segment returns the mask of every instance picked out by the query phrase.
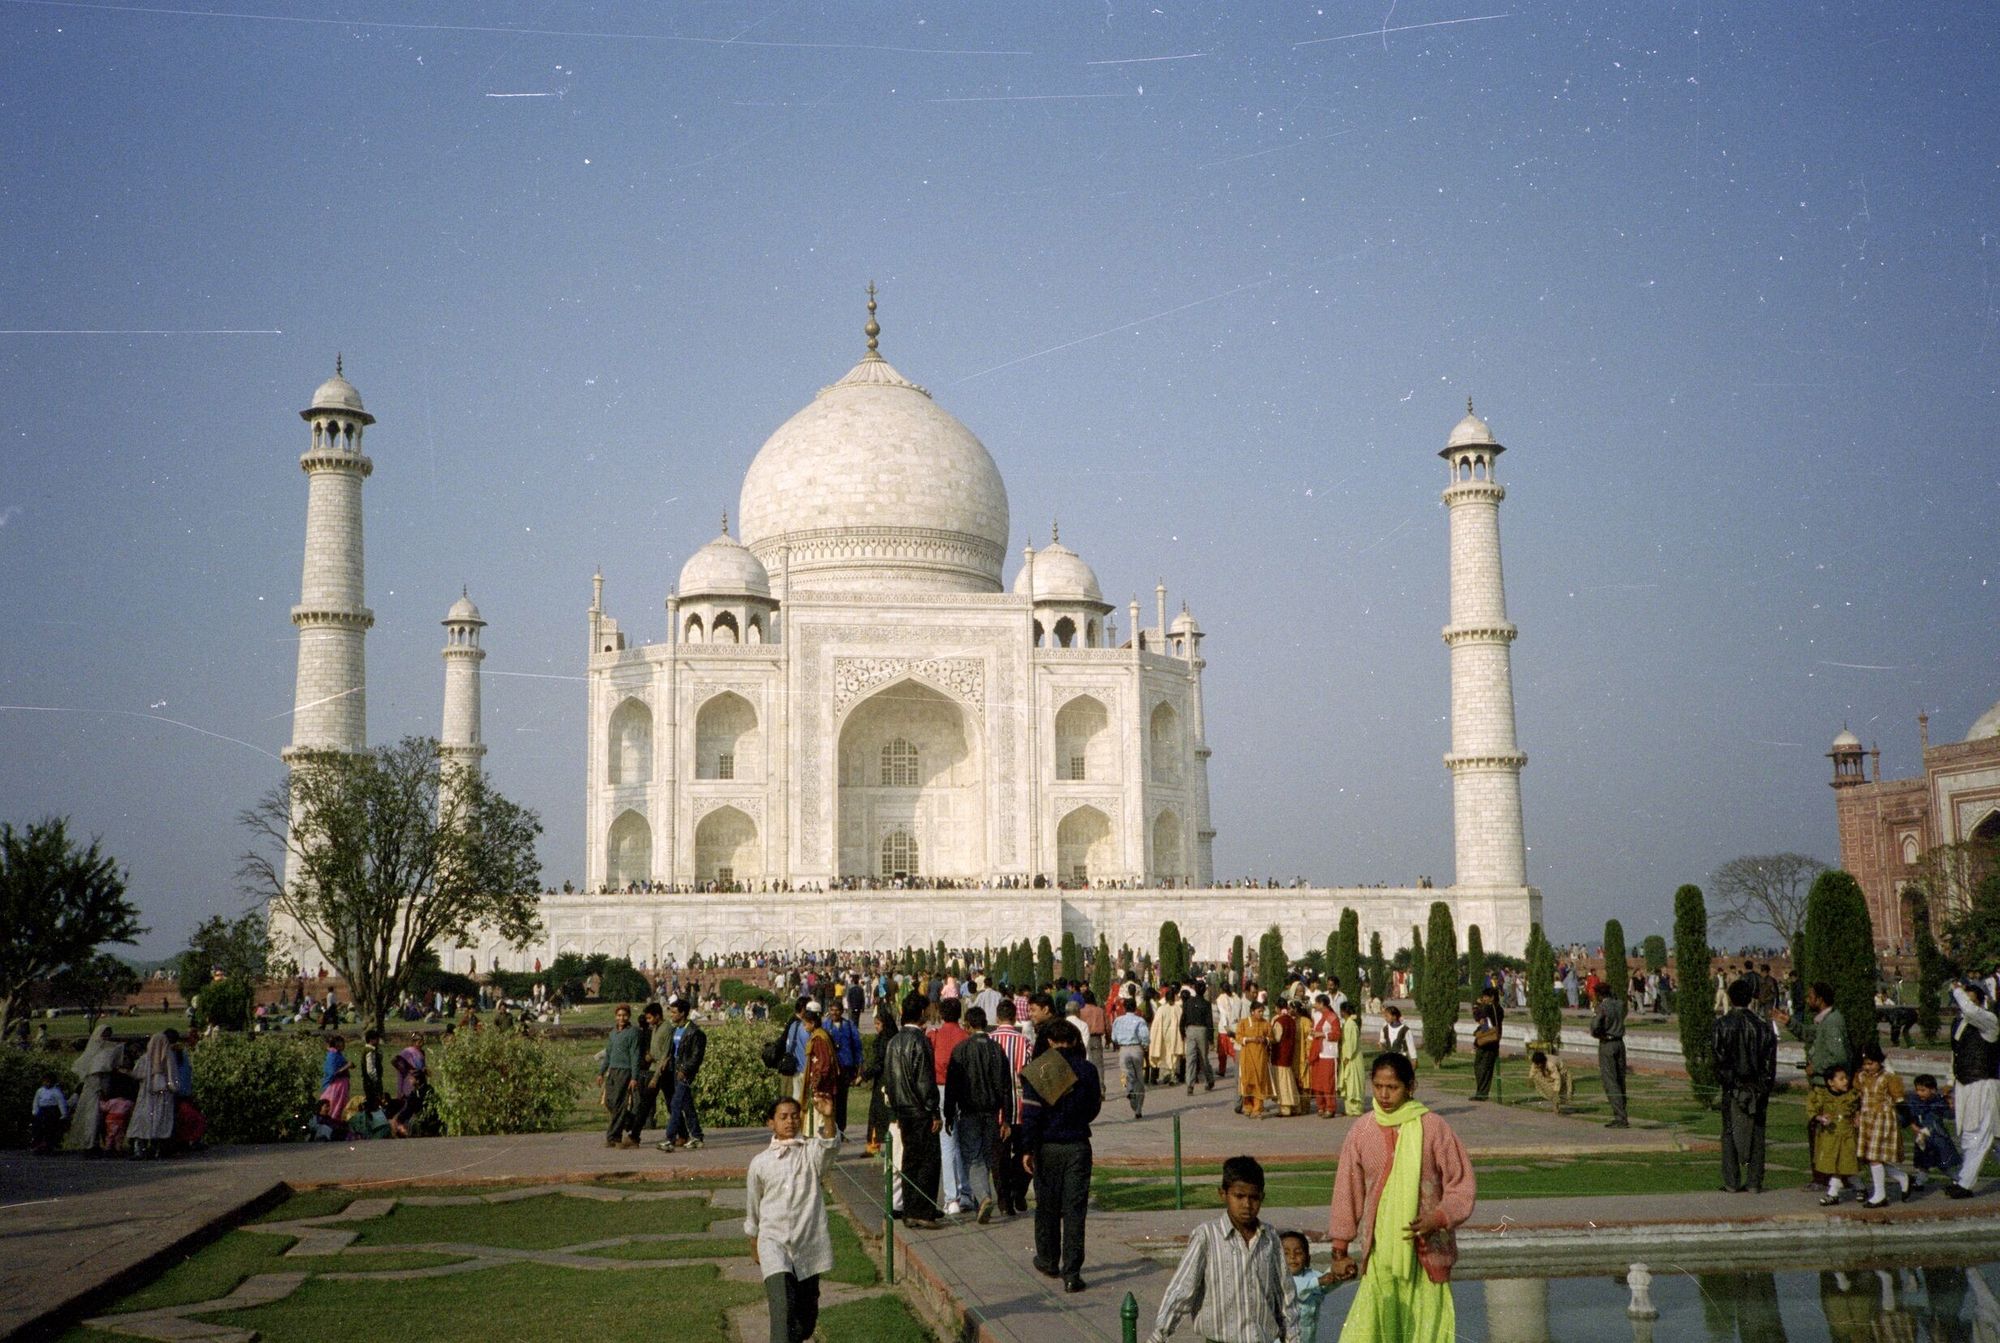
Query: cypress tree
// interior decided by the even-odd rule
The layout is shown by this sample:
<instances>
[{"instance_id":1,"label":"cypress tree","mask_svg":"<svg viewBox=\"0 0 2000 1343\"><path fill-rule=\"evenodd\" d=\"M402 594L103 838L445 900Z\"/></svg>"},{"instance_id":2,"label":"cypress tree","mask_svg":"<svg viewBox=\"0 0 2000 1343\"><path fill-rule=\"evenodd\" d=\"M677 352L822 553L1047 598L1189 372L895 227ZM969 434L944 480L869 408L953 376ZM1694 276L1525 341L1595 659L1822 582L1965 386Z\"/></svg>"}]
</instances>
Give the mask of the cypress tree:
<instances>
[{"instance_id":1,"label":"cypress tree","mask_svg":"<svg viewBox=\"0 0 2000 1343\"><path fill-rule=\"evenodd\" d=\"M1606 966L1605 977L1616 997L1623 1001L1628 995L1630 976L1626 941L1621 922L1613 918L1605 925L1603 950Z\"/></svg>"},{"instance_id":2,"label":"cypress tree","mask_svg":"<svg viewBox=\"0 0 2000 1343\"><path fill-rule=\"evenodd\" d=\"M1832 989L1835 1004L1845 1021L1850 1050L1858 1053L1863 1044L1878 1037L1873 1010L1878 974L1872 927L1864 895L1855 879L1842 869L1830 869L1817 876L1808 894L1804 927L1806 984L1823 981Z\"/></svg>"},{"instance_id":3,"label":"cypress tree","mask_svg":"<svg viewBox=\"0 0 2000 1343\"><path fill-rule=\"evenodd\" d=\"M1240 990L1244 982L1245 956L1244 937L1239 933L1233 937L1230 953L1230 963L1233 985Z\"/></svg>"},{"instance_id":4,"label":"cypress tree","mask_svg":"<svg viewBox=\"0 0 2000 1343\"><path fill-rule=\"evenodd\" d=\"M1329 931L1320 959L1323 974L1328 977L1339 977L1337 966L1340 954L1340 930L1337 923L1335 928Z\"/></svg>"},{"instance_id":5,"label":"cypress tree","mask_svg":"<svg viewBox=\"0 0 2000 1343\"><path fill-rule=\"evenodd\" d=\"M1268 956L1269 972L1259 971L1264 986L1275 998L1285 985L1289 969L1289 959L1280 929L1274 924L1267 931L1265 936L1269 943Z\"/></svg>"},{"instance_id":6,"label":"cypress tree","mask_svg":"<svg viewBox=\"0 0 2000 1343\"><path fill-rule=\"evenodd\" d=\"M1384 955L1381 934L1378 930L1371 933L1367 963L1367 973L1369 992L1373 996L1386 1000L1388 996L1389 978L1387 962Z\"/></svg>"},{"instance_id":7,"label":"cypress tree","mask_svg":"<svg viewBox=\"0 0 2000 1343\"><path fill-rule=\"evenodd\" d=\"M1335 938L1335 946L1329 964L1331 971L1341 982L1343 990L1358 1003L1362 1001L1360 985L1360 940L1358 914L1350 908L1342 910Z\"/></svg>"},{"instance_id":8,"label":"cypress tree","mask_svg":"<svg viewBox=\"0 0 2000 1343\"><path fill-rule=\"evenodd\" d=\"M1466 981L1475 996L1483 983L1487 967L1487 960L1483 946L1483 939L1479 925L1469 924L1466 933Z\"/></svg>"},{"instance_id":9,"label":"cypress tree","mask_svg":"<svg viewBox=\"0 0 2000 1343\"><path fill-rule=\"evenodd\" d=\"M1162 984L1178 979L1177 962L1181 946L1180 934L1176 922L1169 920L1162 923L1158 934L1156 963Z\"/></svg>"},{"instance_id":10,"label":"cypress tree","mask_svg":"<svg viewBox=\"0 0 2000 1343\"><path fill-rule=\"evenodd\" d=\"M1101 932L1096 947L1090 978L1091 989L1100 1005L1109 1002L1112 984L1112 959L1106 936Z\"/></svg>"},{"instance_id":11,"label":"cypress tree","mask_svg":"<svg viewBox=\"0 0 2000 1343\"><path fill-rule=\"evenodd\" d=\"M1707 918L1703 893L1697 885L1682 885L1674 895L1675 938L1674 951L1676 978L1679 987L1677 1019L1684 1062L1695 1098L1704 1106L1715 1105L1719 1092L1711 1035L1714 1021L1713 996L1709 989L1713 953L1708 940Z\"/></svg>"},{"instance_id":12,"label":"cypress tree","mask_svg":"<svg viewBox=\"0 0 2000 1343\"><path fill-rule=\"evenodd\" d=\"M1035 956L1035 971L1038 988L1047 986L1055 980L1055 960L1052 946L1048 935L1042 935L1038 940Z\"/></svg>"},{"instance_id":13,"label":"cypress tree","mask_svg":"<svg viewBox=\"0 0 2000 1343\"><path fill-rule=\"evenodd\" d=\"M1424 1052L1435 1064L1440 1062L1455 1049L1455 1026L1460 1006L1458 976L1459 960L1456 935L1450 906L1442 901L1432 903L1429 918L1428 950L1421 994Z\"/></svg>"},{"instance_id":14,"label":"cypress tree","mask_svg":"<svg viewBox=\"0 0 2000 1343\"><path fill-rule=\"evenodd\" d=\"M1423 982L1427 965L1427 955L1421 931L1418 926L1412 925L1411 937L1409 986L1414 1003L1421 1012Z\"/></svg>"},{"instance_id":15,"label":"cypress tree","mask_svg":"<svg viewBox=\"0 0 2000 1343\"><path fill-rule=\"evenodd\" d=\"M1084 975L1082 960L1079 946L1073 932L1065 930L1062 935L1060 961L1062 978L1073 981L1082 979Z\"/></svg>"},{"instance_id":16,"label":"cypress tree","mask_svg":"<svg viewBox=\"0 0 2000 1343\"><path fill-rule=\"evenodd\" d=\"M1527 948L1526 969L1528 984L1529 1011L1536 1028L1536 1037L1551 1051L1559 1051L1561 1038L1562 1000L1554 982L1554 952L1540 924L1532 924Z\"/></svg>"},{"instance_id":17,"label":"cypress tree","mask_svg":"<svg viewBox=\"0 0 2000 1343\"><path fill-rule=\"evenodd\" d=\"M1659 934L1649 934L1641 942L1641 956L1649 974L1656 975L1667 967L1669 956L1666 939Z\"/></svg>"},{"instance_id":18,"label":"cypress tree","mask_svg":"<svg viewBox=\"0 0 2000 1343\"><path fill-rule=\"evenodd\" d=\"M1936 1043L1942 1031L1942 998L1950 972L1946 959L1935 938L1931 921L1928 895L1920 888L1912 887L1904 892L1912 927L1918 978L1916 1010L1916 1026L1928 1043Z\"/></svg>"}]
</instances>

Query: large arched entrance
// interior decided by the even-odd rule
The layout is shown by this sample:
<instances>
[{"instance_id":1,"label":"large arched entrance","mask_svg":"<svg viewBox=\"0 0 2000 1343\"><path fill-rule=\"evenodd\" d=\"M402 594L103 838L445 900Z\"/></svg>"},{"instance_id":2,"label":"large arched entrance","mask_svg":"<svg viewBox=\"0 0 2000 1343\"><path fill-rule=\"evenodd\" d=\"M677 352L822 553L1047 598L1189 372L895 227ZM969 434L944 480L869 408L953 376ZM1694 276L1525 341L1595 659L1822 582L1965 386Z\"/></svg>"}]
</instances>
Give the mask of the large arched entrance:
<instances>
[{"instance_id":1,"label":"large arched entrance","mask_svg":"<svg viewBox=\"0 0 2000 1343\"><path fill-rule=\"evenodd\" d=\"M848 715L839 737L838 770L837 871L841 876L974 878L986 875L984 777L977 722L962 704L922 682L906 679L885 686L857 705Z\"/></svg>"},{"instance_id":2,"label":"large arched entrance","mask_svg":"<svg viewBox=\"0 0 2000 1343\"><path fill-rule=\"evenodd\" d=\"M606 882L612 889L621 889L631 883L651 880L651 834L647 819L635 810L624 810L615 820L608 831L606 846Z\"/></svg>"},{"instance_id":3,"label":"large arched entrance","mask_svg":"<svg viewBox=\"0 0 2000 1343\"><path fill-rule=\"evenodd\" d=\"M1152 863L1154 879L1168 885L1180 885L1186 882L1186 869L1183 830L1180 818L1174 810L1166 809L1157 814L1152 829Z\"/></svg>"}]
</instances>

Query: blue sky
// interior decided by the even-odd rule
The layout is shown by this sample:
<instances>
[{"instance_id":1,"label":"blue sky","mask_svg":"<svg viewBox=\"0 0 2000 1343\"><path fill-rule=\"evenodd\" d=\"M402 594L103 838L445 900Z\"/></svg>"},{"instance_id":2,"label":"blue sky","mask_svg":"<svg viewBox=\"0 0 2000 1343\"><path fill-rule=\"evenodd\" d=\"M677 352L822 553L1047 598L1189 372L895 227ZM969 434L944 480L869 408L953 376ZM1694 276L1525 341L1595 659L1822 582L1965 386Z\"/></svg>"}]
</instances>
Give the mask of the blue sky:
<instances>
[{"instance_id":1,"label":"blue sky","mask_svg":"<svg viewBox=\"0 0 2000 1343\"><path fill-rule=\"evenodd\" d=\"M1347 4L990 6L500 3L131 6L0 0L0 432L0 818L65 813L124 860L161 952L205 914L235 910L236 813L275 781L289 726L305 490L297 413L339 352L377 419L367 491L370 734L437 731L442 615L464 581L487 617L486 727L497 784L543 814L546 875L582 876L584 607L601 562L611 611L640 639L663 638L662 599L684 557L709 537L762 439L859 355L862 288L880 283L884 353L983 438L1007 478L1018 548L1060 523L1118 605L1162 577L1209 631L1207 700L1219 871L1393 884L1450 871L1441 441L1471 394L1505 444L1503 521L1532 868L1554 935L1589 939L1616 912L1635 936L1667 927L1671 889L1737 854L1789 849L1836 857L1826 744L1844 722L1882 746L1885 773L1916 769L1916 712L1952 739L2000 694L2000 547L1994 539L2000 136L1989 6Z\"/></svg>"}]
</instances>

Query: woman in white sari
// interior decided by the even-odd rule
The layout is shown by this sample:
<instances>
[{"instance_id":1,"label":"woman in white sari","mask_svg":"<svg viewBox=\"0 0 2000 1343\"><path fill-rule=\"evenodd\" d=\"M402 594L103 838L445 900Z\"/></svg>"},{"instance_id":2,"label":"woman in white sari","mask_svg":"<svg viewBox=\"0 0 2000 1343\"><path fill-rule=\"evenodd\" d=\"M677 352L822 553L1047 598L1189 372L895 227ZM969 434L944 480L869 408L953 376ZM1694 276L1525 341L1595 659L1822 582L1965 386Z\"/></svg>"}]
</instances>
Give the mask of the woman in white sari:
<instances>
[{"instance_id":1,"label":"woman in white sari","mask_svg":"<svg viewBox=\"0 0 2000 1343\"><path fill-rule=\"evenodd\" d=\"M65 1144L70 1150L96 1151L101 1144L104 1131L100 1104L106 1097L106 1078L119 1071L124 1047L111 1040L111 1024L105 1021L96 1028L73 1067L81 1082Z\"/></svg>"},{"instance_id":2,"label":"woman in white sari","mask_svg":"<svg viewBox=\"0 0 2000 1343\"><path fill-rule=\"evenodd\" d=\"M151 1036L144 1056L132 1071L139 1084L139 1093L135 1101L126 1135L138 1157L159 1156L161 1146L172 1138L176 1112L176 1071L171 1045L164 1031Z\"/></svg>"}]
</instances>

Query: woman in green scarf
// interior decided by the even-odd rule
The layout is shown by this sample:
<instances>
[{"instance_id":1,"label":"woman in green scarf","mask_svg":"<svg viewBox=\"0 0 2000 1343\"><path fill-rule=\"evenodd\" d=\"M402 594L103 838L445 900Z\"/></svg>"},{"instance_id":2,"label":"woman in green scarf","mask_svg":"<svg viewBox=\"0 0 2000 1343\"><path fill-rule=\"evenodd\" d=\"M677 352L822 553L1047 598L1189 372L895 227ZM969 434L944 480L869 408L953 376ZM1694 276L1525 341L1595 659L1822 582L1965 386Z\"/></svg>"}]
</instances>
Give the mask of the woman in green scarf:
<instances>
[{"instance_id":1,"label":"woman in green scarf","mask_svg":"<svg viewBox=\"0 0 2000 1343\"><path fill-rule=\"evenodd\" d=\"M1450 1343L1457 1335L1448 1275L1457 1255L1453 1231L1470 1216L1476 1199L1476 1182L1462 1143L1446 1122L1414 1097L1415 1073L1408 1057L1381 1053L1369 1068L1375 1110L1350 1126L1340 1153L1329 1226L1336 1272L1360 1275L1360 1283L1340 1335L1340 1343ZM1358 1238L1367 1242L1360 1254L1351 1256L1348 1249Z\"/></svg>"}]
</instances>

